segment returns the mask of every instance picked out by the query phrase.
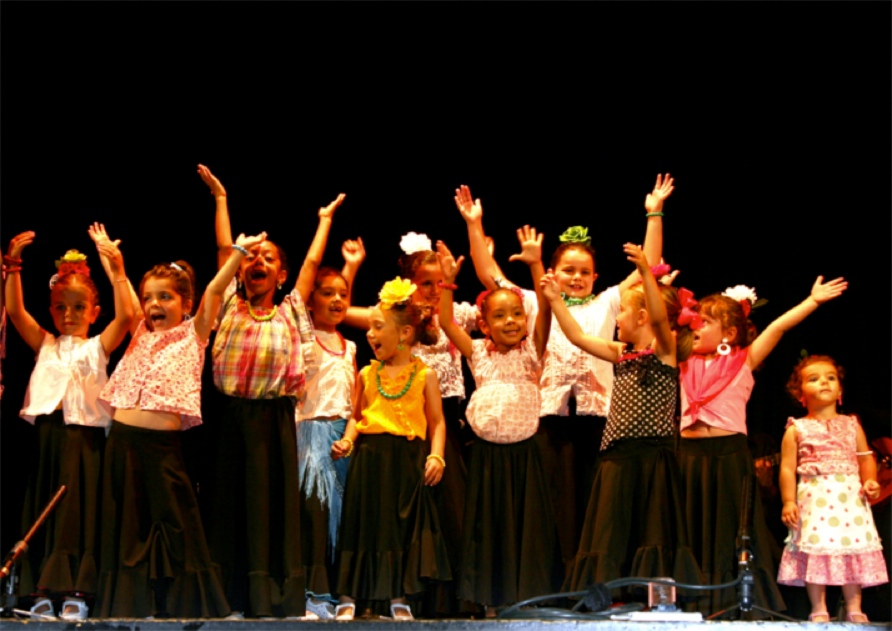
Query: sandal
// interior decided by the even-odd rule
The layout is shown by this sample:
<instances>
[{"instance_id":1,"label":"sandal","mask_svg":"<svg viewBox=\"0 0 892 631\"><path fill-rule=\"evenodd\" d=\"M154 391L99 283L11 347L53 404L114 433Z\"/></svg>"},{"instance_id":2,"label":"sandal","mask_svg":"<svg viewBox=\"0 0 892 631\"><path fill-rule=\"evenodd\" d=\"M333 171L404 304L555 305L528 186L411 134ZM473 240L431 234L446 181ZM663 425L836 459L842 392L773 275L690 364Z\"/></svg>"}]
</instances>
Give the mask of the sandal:
<instances>
[{"instance_id":1,"label":"sandal","mask_svg":"<svg viewBox=\"0 0 892 631\"><path fill-rule=\"evenodd\" d=\"M355 603L344 603L342 604L338 604L335 608L335 613L334 620L353 620L355 613Z\"/></svg>"},{"instance_id":2,"label":"sandal","mask_svg":"<svg viewBox=\"0 0 892 631\"><path fill-rule=\"evenodd\" d=\"M62 610L58 617L63 620L77 622L87 620L89 609L84 600L79 598L69 598L63 601Z\"/></svg>"},{"instance_id":3,"label":"sandal","mask_svg":"<svg viewBox=\"0 0 892 631\"><path fill-rule=\"evenodd\" d=\"M870 622L868 618L864 613L859 611L860 612L847 612L845 618L847 622L858 623L868 623Z\"/></svg>"},{"instance_id":4,"label":"sandal","mask_svg":"<svg viewBox=\"0 0 892 631\"><path fill-rule=\"evenodd\" d=\"M828 612L824 611L825 612L817 612L809 614L808 619L811 622L829 622L830 620ZM816 618L825 618L820 620Z\"/></svg>"},{"instance_id":5,"label":"sandal","mask_svg":"<svg viewBox=\"0 0 892 631\"><path fill-rule=\"evenodd\" d=\"M54 612L52 601L48 598L43 597L36 601L34 605L30 608L31 619L36 620L55 620L57 619Z\"/></svg>"},{"instance_id":6,"label":"sandal","mask_svg":"<svg viewBox=\"0 0 892 631\"><path fill-rule=\"evenodd\" d=\"M415 619L408 604L398 603L392 603L390 606L390 610L394 621L411 621ZM397 611L401 611L402 615L397 615Z\"/></svg>"}]
</instances>

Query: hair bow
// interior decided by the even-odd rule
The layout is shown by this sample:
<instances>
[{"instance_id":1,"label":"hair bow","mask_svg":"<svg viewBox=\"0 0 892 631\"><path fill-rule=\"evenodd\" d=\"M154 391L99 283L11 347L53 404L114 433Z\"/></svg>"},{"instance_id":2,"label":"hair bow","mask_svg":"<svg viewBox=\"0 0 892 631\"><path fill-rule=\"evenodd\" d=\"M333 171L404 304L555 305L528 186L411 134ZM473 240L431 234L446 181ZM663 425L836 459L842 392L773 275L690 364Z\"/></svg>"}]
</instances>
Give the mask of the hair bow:
<instances>
[{"instance_id":1,"label":"hair bow","mask_svg":"<svg viewBox=\"0 0 892 631\"><path fill-rule=\"evenodd\" d=\"M677 294L682 307L679 315L677 319L678 324L682 326L688 325L693 331L702 328L703 324L702 319L696 309L698 303L693 296L693 292L685 288L680 288Z\"/></svg>"}]
</instances>

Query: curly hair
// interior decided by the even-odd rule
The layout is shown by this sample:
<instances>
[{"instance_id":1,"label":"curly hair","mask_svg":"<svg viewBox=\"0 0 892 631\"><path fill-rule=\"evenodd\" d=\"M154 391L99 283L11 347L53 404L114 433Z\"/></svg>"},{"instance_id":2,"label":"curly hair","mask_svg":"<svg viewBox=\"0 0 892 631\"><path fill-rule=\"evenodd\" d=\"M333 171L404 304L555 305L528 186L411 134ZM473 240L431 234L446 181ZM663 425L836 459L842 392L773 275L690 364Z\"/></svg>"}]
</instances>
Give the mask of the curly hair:
<instances>
[{"instance_id":1,"label":"curly hair","mask_svg":"<svg viewBox=\"0 0 892 631\"><path fill-rule=\"evenodd\" d=\"M753 342L757 336L757 331L755 326L747 317L740 303L730 297L720 294L713 294L702 298L699 302L697 309L700 314L708 316L720 322L722 329L736 328L737 334L735 338L727 341L732 345L742 348L747 346Z\"/></svg>"},{"instance_id":2,"label":"curly hair","mask_svg":"<svg viewBox=\"0 0 892 631\"><path fill-rule=\"evenodd\" d=\"M810 355L800 360L796 365L786 385L786 390L796 402L802 405L802 371L809 366L818 363L826 363L832 365L835 369L839 378L840 386L842 386L844 381L845 371L833 358L825 355Z\"/></svg>"},{"instance_id":3,"label":"curly hair","mask_svg":"<svg viewBox=\"0 0 892 631\"><path fill-rule=\"evenodd\" d=\"M146 281L150 278L167 279L171 279L175 292L182 298L183 302L191 301L191 306L190 315L192 315L197 307L194 298L195 276L193 268L186 262L182 260L178 260L173 263L164 263L156 265L144 275L140 283L139 293L141 298Z\"/></svg>"}]
</instances>

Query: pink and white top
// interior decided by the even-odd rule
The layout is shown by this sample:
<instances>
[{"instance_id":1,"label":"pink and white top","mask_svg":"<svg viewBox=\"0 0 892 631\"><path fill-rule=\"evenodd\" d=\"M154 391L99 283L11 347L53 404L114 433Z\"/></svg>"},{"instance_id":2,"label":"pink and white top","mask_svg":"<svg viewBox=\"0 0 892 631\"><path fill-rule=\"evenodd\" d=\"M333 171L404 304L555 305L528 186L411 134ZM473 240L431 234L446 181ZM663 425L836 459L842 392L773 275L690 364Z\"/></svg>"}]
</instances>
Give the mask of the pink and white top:
<instances>
[{"instance_id":1,"label":"pink and white top","mask_svg":"<svg viewBox=\"0 0 892 631\"><path fill-rule=\"evenodd\" d=\"M519 346L506 353L498 352L490 340L477 339L472 341L472 354L469 363L476 385L466 412L468 422L477 436L492 443L506 444L517 443L534 435L538 429L540 404L539 385L541 366L532 337L528 336Z\"/></svg>"},{"instance_id":2,"label":"pink and white top","mask_svg":"<svg viewBox=\"0 0 892 631\"><path fill-rule=\"evenodd\" d=\"M66 335L57 337L47 332L36 357L36 363L32 372L20 417L33 424L37 416L50 414L62 403L64 423L96 427L109 427L111 420L111 409L99 397L101 390L108 380L107 371L108 358L98 335L88 339Z\"/></svg>"},{"instance_id":3,"label":"pink and white top","mask_svg":"<svg viewBox=\"0 0 892 631\"><path fill-rule=\"evenodd\" d=\"M438 316L434 316L433 324L437 331L437 341L432 345L415 344L412 348L412 353L419 358L429 367L435 371L439 379L442 398L451 397L465 398L465 392L460 353L448 339L439 326ZM476 306L466 302L454 303L454 321L463 329L469 333L477 329L477 316L478 312Z\"/></svg>"},{"instance_id":4,"label":"pink and white top","mask_svg":"<svg viewBox=\"0 0 892 631\"><path fill-rule=\"evenodd\" d=\"M857 455L856 441L858 421L854 416L840 415L826 421L822 421L806 417L798 419L788 418L787 427L796 426L798 447L797 458L797 474L811 476L829 474L841 474L858 475L860 471Z\"/></svg>"},{"instance_id":5,"label":"pink and white top","mask_svg":"<svg viewBox=\"0 0 892 631\"><path fill-rule=\"evenodd\" d=\"M102 390L100 397L114 408L127 409L139 409L180 414L182 430L202 424L200 407L201 373L208 340L199 340L195 330L194 320L189 319L166 331L154 332L148 330L145 320L141 321L126 351L108 382Z\"/></svg>"},{"instance_id":6,"label":"pink and white top","mask_svg":"<svg viewBox=\"0 0 892 631\"><path fill-rule=\"evenodd\" d=\"M713 359L707 359L698 355L693 355L680 365L682 413L680 430L687 429L698 421L712 427L746 435L746 404L750 397L754 383L752 372L746 362L748 350L744 349L732 349L731 354Z\"/></svg>"},{"instance_id":7,"label":"pink and white top","mask_svg":"<svg viewBox=\"0 0 892 631\"><path fill-rule=\"evenodd\" d=\"M353 341L345 340L336 333L330 333L315 329L315 365L319 367L311 376L306 385L306 395L297 409L297 421L321 418L332 418L349 419L352 415L353 392L355 384L355 367L356 345ZM343 346L344 354L338 353Z\"/></svg>"}]
</instances>

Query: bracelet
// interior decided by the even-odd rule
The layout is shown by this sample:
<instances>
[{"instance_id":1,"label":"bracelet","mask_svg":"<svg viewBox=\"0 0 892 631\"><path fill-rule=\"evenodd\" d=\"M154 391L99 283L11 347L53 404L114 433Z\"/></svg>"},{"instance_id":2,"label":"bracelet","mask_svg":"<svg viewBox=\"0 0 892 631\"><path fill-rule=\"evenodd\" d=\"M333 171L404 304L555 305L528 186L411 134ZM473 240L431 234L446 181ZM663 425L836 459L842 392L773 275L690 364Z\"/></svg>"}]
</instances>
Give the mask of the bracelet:
<instances>
[{"instance_id":1,"label":"bracelet","mask_svg":"<svg viewBox=\"0 0 892 631\"><path fill-rule=\"evenodd\" d=\"M114 282L129 282L129 280L126 276L122 278L116 278Z\"/></svg>"},{"instance_id":2,"label":"bracelet","mask_svg":"<svg viewBox=\"0 0 892 631\"><path fill-rule=\"evenodd\" d=\"M663 217L665 213L661 212L648 212L650 213L646 213L646 217Z\"/></svg>"},{"instance_id":3,"label":"bracelet","mask_svg":"<svg viewBox=\"0 0 892 631\"><path fill-rule=\"evenodd\" d=\"M343 438L339 440L348 442L350 446L348 450L345 452L344 457L348 457L353 454L354 448L354 443L351 439L347 438Z\"/></svg>"},{"instance_id":4,"label":"bracelet","mask_svg":"<svg viewBox=\"0 0 892 631\"><path fill-rule=\"evenodd\" d=\"M454 283L445 283L442 281L438 281L437 286L443 289L448 289L452 291L458 290L458 286Z\"/></svg>"},{"instance_id":5,"label":"bracelet","mask_svg":"<svg viewBox=\"0 0 892 631\"><path fill-rule=\"evenodd\" d=\"M868 451L860 452L856 452L855 456L868 456L873 454L873 451L869 450Z\"/></svg>"},{"instance_id":6,"label":"bracelet","mask_svg":"<svg viewBox=\"0 0 892 631\"><path fill-rule=\"evenodd\" d=\"M3 258L4 263L11 265L19 265L22 263L22 259L13 257L10 255L4 255Z\"/></svg>"},{"instance_id":7,"label":"bracelet","mask_svg":"<svg viewBox=\"0 0 892 631\"><path fill-rule=\"evenodd\" d=\"M432 454L428 456L427 456L426 460L436 459L443 467L445 469L446 465L445 460L443 457L436 454Z\"/></svg>"},{"instance_id":8,"label":"bracelet","mask_svg":"<svg viewBox=\"0 0 892 631\"><path fill-rule=\"evenodd\" d=\"M7 265L4 264L1 270L5 273L16 273L21 271L21 266L13 265Z\"/></svg>"},{"instance_id":9,"label":"bracelet","mask_svg":"<svg viewBox=\"0 0 892 631\"><path fill-rule=\"evenodd\" d=\"M240 245L236 244L232 244L232 249L237 251L241 253L246 256L248 255L248 250L244 247Z\"/></svg>"}]
</instances>

